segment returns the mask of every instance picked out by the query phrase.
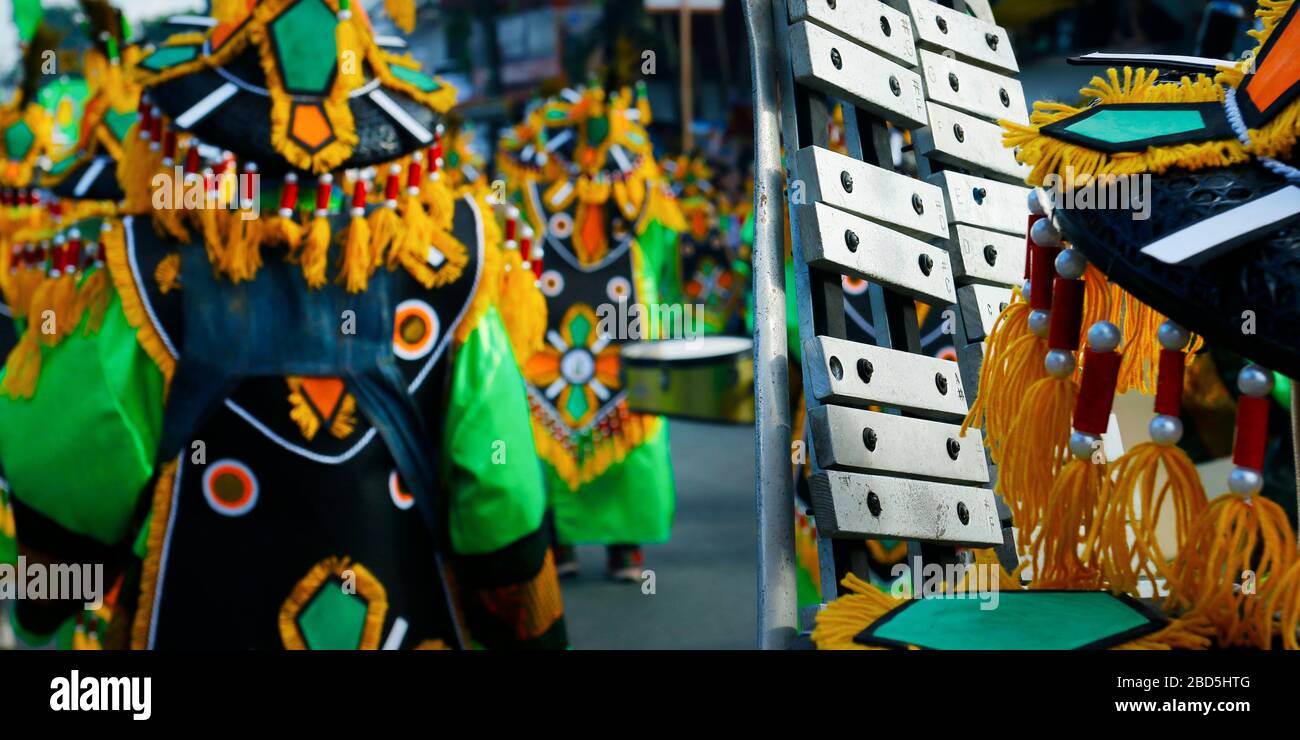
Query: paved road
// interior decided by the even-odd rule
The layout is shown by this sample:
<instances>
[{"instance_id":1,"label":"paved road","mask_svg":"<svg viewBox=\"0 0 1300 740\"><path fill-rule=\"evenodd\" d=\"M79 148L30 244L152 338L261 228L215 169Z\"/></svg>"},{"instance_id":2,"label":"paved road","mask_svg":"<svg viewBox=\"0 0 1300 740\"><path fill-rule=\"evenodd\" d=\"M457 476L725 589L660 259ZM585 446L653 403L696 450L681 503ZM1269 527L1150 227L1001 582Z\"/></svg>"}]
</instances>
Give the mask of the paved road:
<instances>
[{"instance_id":1,"label":"paved road","mask_svg":"<svg viewBox=\"0 0 1300 740\"><path fill-rule=\"evenodd\" d=\"M637 584L612 583L605 579L603 547L578 548L582 571L576 578L562 581L570 643L577 649L749 649L756 645L756 527L754 495L754 431L752 427L728 427L673 421L671 431L678 501L672 541L646 549L646 567L655 573L656 594L646 596Z\"/></svg>"}]
</instances>

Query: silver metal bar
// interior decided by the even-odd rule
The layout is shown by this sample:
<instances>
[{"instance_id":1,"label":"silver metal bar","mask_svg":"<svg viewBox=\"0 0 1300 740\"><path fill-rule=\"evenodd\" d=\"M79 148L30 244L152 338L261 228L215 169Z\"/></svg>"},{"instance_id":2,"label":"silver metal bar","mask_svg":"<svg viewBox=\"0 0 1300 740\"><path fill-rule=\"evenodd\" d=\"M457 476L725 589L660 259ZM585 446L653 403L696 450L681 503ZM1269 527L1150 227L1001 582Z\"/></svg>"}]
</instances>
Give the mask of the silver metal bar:
<instances>
[{"instance_id":1,"label":"silver metal bar","mask_svg":"<svg viewBox=\"0 0 1300 740\"><path fill-rule=\"evenodd\" d=\"M949 256L945 251L871 221L821 203L797 206L802 252L808 264L889 286L910 297L935 305L951 305L956 299Z\"/></svg>"},{"instance_id":2,"label":"silver metal bar","mask_svg":"<svg viewBox=\"0 0 1300 740\"><path fill-rule=\"evenodd\" d=\"M810 490L818 516L817 522L819 533L838 538L898 538L968 546L999 546L1004 543L993 492L987 488L911 480L906 478L843 472L825 472L810 478Z\"/></svg>"},{"instance_id":3,"label":"silver metal bar","mask_svg":"<svg viewBox=\"0 0 1300 740\"><path fill-rule=\"evenodd\" d=\"M904 128L913 128L926 125L925 97L920 75L816 24L804 21L790 27L793 72L797 82L827 95L844 98L874 115Z\"/></svg>"},{"instance_id":4,"label":"silver metal bar","mask_svg":"<svg viewBox=\"0 0 1300 740\"><path fill-rule=\"evenodd\" d=\"M951 51L962 59L1005 72L1019 72L1018 64L1005 29L929 0L907 0L908 12L912 20L917 40L920 46L940 52Z\"/></svg>"},{"instance_id":5,"label":"silver metal bar","mask_svg":"<svg viewBox=\"0 0 1300 740\"><path fill-rule=\"evenodd\" d=\"M790 462L791 438L784 263L783 179L780 158L781 145L776 97L774 14L773 0L746 0L744 9L751 64L754 107L756 160L755 165L753 272L755 302L754 361L756 416L756 490L758 525L758 645L763 649L786 649L797 635L797 582L794 549L793 483Z\"/></svg>"},{"instance_id":6,"label":"silver metal bar","mask_svg":"<svg viewBox=\"0 0 1300 740\"><path fill-rule=\"evenodd\" d=\"M1011 301L1011 290L987 285L976 284L960 287L957 292L958 296L959 313L963 322L967 340L971 342L981 342L986 339L1000 314Z\"/></svg>"},{"instance_id":7,"label":"silver metal bar","mask_svg":"<svg viewBox=\"0 0 1300 740\"><path fill-rule=\"evenodd\" d=\"M1029 188L1023 186L972 176L949 170L932 174L927 181L942 188L948 196L948 214L950 222L999 231L1023 238L1026 229L1028 212L1026 204Z\"/></svg>"},{"instance_id":8,"label":"silver metal bar","mask_svg":"<svg viewBox=\"0 0 1300 740\"><path fill-rule=\"evenodd\" d=\"M987 483L989 479L981 433L972 428L962 437L959 424L951 424L839 406L819 406L809 410L808 421L812 434L816 456L822 468L867 473L884 473L934 481L966 483Z\"/></svg>"},{"instance_id":9,"label":"silver metal bar","mask_svg":"<svg viewBox=\"0 0 1300 740\"><path fill-rule=\"evenodd\" d=\"M1017 162L1013 151L1002 144L1003 132L1001 126L928 100L927 107L930 126L915 132L916 150L918 154L952 166L968 169L979 175L1021 184L1031 168Z\"/></svg>"},{"instance_id":10,"label":"silver metal bar","mask_svg":"<svg viewBox=\"0 0 1300 740\"><path fill-rule=\"evenodd\" d=\"M807 202L822 202L882 223L915 236L948 238L948 221L942 192L937 186L825 149L813 146L800 149L793 158L800 180L804 183Z\"/></svg>"},{"instance_id":11,"label":"silver metal bar","mask_svg":"<svg viewBox=\"0 0 1300 740\"><path fill-rule=\"evenodd\" d=\"M824 403L862 407L875 404L894 407L928 418L960 422L969 409L957 362L823 336L803 345L804 361L809 366L813 395Z\"/></svg>"},{"instance_id":12,"label":"silver metal bar","mask_svg":"<svg viewBox=\"0 0 1300 740\"><path fill-rule=\"evenodd\" d=\"M993 121L1007 119L1020 123L1028 123L1029 113L1021 83L1014 79L933 51L920 50L922 74L929 99Z\"/></svg>"},{"instance_id":13,"label":"silver metal bar","mask_svg":"<svg viewBox=\"0 0 1300 740\"><path fill-rule=\"evenodd\" d=\"M918 61L910 21L907 15L876 0L857 0L841 3L831 3L824 0L790 0L790 22L809 20L856 41L908 67L915 67Z\"/></svg>"},{"instance_id":14,"label":"silver metal bar","mask_svg":"<svg viewBox=\"0 0 1300 740\"><path fill-rule=\"evenodd\" d=\"M1024 237L957 224L954 228L954 236L950 249L954 278L963 283L974 282L998 286L1012 286L1023 282L1025 261Z\"/></svg>"}]
</instances>

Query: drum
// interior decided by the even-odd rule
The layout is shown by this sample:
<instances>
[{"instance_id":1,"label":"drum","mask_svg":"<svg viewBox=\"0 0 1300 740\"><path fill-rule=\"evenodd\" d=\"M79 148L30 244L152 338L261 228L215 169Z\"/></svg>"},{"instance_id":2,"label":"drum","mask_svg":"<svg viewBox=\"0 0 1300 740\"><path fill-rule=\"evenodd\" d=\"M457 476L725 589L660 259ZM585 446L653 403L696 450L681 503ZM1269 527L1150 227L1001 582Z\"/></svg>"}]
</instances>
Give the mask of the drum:
<instances>
[{"instance_id":1,"label":"drum","mask_svg":"<svg viewBox=\"0 0 1300 740\"><path fill-rule=\"evenodd\" d=\"M696 338L630 343L621 349L621 365L628 406L631 411L707 422L731 424L753 424L754 419L752 339L728 336L706 336Z\"/></svg>"}]
</instances>

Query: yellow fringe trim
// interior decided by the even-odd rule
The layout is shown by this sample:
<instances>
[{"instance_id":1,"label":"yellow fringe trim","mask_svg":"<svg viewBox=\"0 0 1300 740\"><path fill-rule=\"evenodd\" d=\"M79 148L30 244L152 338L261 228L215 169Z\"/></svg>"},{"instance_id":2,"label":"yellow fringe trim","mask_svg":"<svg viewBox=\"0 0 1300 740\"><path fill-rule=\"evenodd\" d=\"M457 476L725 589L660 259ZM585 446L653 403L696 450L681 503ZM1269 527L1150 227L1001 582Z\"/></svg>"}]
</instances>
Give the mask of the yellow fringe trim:
<instances>
[{"instance_id":1,"label":"yellow fringe trim","mask_svg":"<svg viewBox=\"0 0 1300 740\"><path fill-rule=\"evenodd\" d=\"M326 581L336 577L345 583L355 585L356 591L366 602L367 610L358 649L374 650L379 648L384 621L388 607L386 591L381 582L363 565L351 562L348 557L331 557L318 562L294 587L282 604L278 619L281 638L286 649L295 650L309 649L297 624L298 615L321 589L329 586Z\"/></svg>"},{"instance_id":2,"label":"yellow fringe trim","mask_svg":"<svg viewBox=\"0 0 1300 740\"><path fill-rule=\"evenodd\" d=\"M1024 533L1033 532L1049 507L1048 503L1055 481L1071 457L1068 446L1071 429L1071 418L1078 390L1072 378L1055 378L1049 376L1037 381L1028 389L1003 444L1003 461L1000 465L996 488L1012 511L1015 523ZM1025 548L1028 538L1022 537L1021 546Z\"/></svg>"},{"instance_id":3,"label":"yellow fringe trim","mask_svg":"<svg viewBox=\"0 0 1300 740\"><path fill-rule=\"evenodd\" d=\"M1261 496L1248 497L1238 494L1225 494L1212 501L1197 520L1174 564L1169 596L1165 602L1165 609L1186 609L1189 616L1202 617L1213 624L1221 646L1252 646L1265 649L1271 646L1275 625L1269 610L1273 594L1279 583L1289 584L1283 574L1297 562L1296 540L1287 515L1277 504Z\"/></svg>"},{"instance_id":4,"label":"yellow fringe trim","mask_svg":"<svg viewBox=\"0 0 1300 740\"><path fill-rule=\"evenodd\" d=\"M570 491L576 491L584 485L595 480L658 432L662 421L660 417L632 413L625 419L621 420L621 427L617 433L593 444L591 452L580 458L576 447L578 443L567 437L557 438L547 430L546 419L539 412L533 415L533 434L538 456L552 467L558 478L566 484Z\"/></svg>"},{"instance_id":5,"label":"yellow fringe trim","mask_svg":"<svg viewBox=\"0 0 1300 740\"><path fill-rule=\"evenodd\" d=\"M986 446L994 463L999 463L1002 458L1005 442L1030 386L1047 376L1044 363L1048 343L1029 332L1027 321L1031 305L1020 297L1020 288L1015 288L1011 304L999 316L985 342L985 356L981 366L978 390L961 428L962 436L972 425L982 429Z\"/></svg>"},{"instance_id":6,"label":"yellow fringe trim","mask_svg":"<svg viewBox=\"0 0 1300 740\"><path fill-rule=\"evenodd\" d=\"M179 461L178 457L162 465L155 485L146 543L146 554L142 567L138 602L131 630L131 650L142 650L147 648L154 604L157 594L160 563L172 502L172 495L175 484Z\"/></svg>"},{"instance_id":7,"label":"yellow fringe trim","mask_svg":"<svg viewBox=\"0 0 1300 740\"><path fill-rule=\"evenodd\" d=\"M1294 0L1258 0L1255 16L1261 23L1260 29L1251 28L1247 33L1258 41L1256 47L1245 55L1238 63L1221 68L1216 78L1216 82L1236 88L1243 82L1246 74L1251 70L1263 48L1293 5Z\"/></svg>"},{"instance_id":8,"label":"yellow fringe trim","mask_svg":"<svg viewBox=\"0 0 1300 740\"><path fill-rule=\"evenodd\" d=\"M1051 490L1050 497L1038 513L1042 527L1029 529L1029 548L1034 554L1034 588L1096 590L1102 586L1102 523L1107 509L1114 497L1114 489L1106 464L1074 459L1069 462L1061 472Z\"/></svg>"},{"instance_id":9,"label":"yellow fringe trim","mask_svg":"<svg viewBox=\"0 0 1300 740\"><path fill-rule=\"evenodd\" d=\"M1171 584L1174 576L1170 563L1159 543L1157 533L1166 504L1172 506L1175 548L1181 552L1187 545L1187 539L1194 525L1207 506L1207 498L1196 469L1185 453L1176 446L1164 446L1149 442L1136 445L1113 465L1116 497L1112 505L1106 509L1102 536L1105 549L1102 564L1110 589L1137 596L1139 578L1144 576L1153 584L1161 577Z\"/></svg>"},{"instance_id":10,"label":"yellow fringe trim","mask_svg":"<svg viewBox=\"0 0 1300 740\"><path fill-rule=\"evenodd\" d=\"M1300 627L1300 558L1270 587L1263 607L1256 610L1256 618L1260 622L1255 629L1261 634L1275 633L1280 635L1283 648L1287 650L1300 650L1300 640L1297 636L1297 632ZM1277 624L1271 624L1276 618Z\"/></svg>"},{"instance_id":11,"label":"yellow fringe trim","mask_svg":"<svg viewBox=\"0 0 1300 740\"><path fill-rule=\"evenodd\" d=\"M1248 161L1250 156L1236 138L1149 148L1144 152L1106 153L1042 134L1043 127L1082 113L1097 104L1222 102L1224 90L1211 78L1199 74L1195 79L1184 76L1179 83L1158 83L1158 70L1125 67L1122 81L1117 70L1110 69L1106 78L1096 76L1079 94L1089 101L1082 107L1043 101L1036 102L1029 126L1006 120L1000 122L1004 130L1004 146L1017 149L1016 160L1033 167L1025 181L1040 187L1048 175L1073 176L1075 185L1083 184L1099 175L1161 174L1175 168L1194 170L1224 167Z\"/></svg>"},{"instance_id":12,"label":"yellow fringe trim","mask_svg":"<svg viewBox=\"0 0 1300 740\"><path fill-rule=\"evenodd\" d=\"M101 233L101 244L107 269L121 301L122 309L129 326L136 330L136 338L141 347L157 366L164 377L164 399L167 395L176 366L176 358L172 356L149 317L139 287L135 284L126 253L124 227L121 221L110 221L111 228Z\"/></svg>"},{"instance_id":13,"label":"yellow fringe trim","mask_svg":"<svg viewBox=\"0 0 1300 740\"><path fill-rule=\"evenodd\" d=\"M480 267L478 286L470 300L463 318L456 328L454 338L456 345L464 344L491 306L498 304L503 266L503 258L500 245L501 238L500 231L496 227L491 208L484 202L476 199L471 206L476 209L479 222L484 224L483 263ZM452 248L460 244L461 255L465 255L465 247L448 232L435 232L435 246L451 261L458 258L443 247ZM462 269L466 262L461 261Z\"/></svg>"},{"instance_id":14,"label":"yellow fringe trim","mask_svg":"<svg viewBox=\"0 0 1300 740\"><path fill-rule=\"evenodd\" d=\"M545 297L537 286L531 266L525 268L520 249L503 249L503 271L498 307L511 342L514 356L521 367L529 357L542 349L548 324L548 307Z\"/></svg>"},{"instance_id":15,"label":"yellow fringe trim","mask_svg":"<svg viewBox=\"0 0 1300 740\"><path fill-rule=\"evenodd\" d=\"M169 254L160 261L155 270L155 278L161 293L165 295L173 290L179 289L180 258L179 254Z\"/></svg>"}]
</instances>

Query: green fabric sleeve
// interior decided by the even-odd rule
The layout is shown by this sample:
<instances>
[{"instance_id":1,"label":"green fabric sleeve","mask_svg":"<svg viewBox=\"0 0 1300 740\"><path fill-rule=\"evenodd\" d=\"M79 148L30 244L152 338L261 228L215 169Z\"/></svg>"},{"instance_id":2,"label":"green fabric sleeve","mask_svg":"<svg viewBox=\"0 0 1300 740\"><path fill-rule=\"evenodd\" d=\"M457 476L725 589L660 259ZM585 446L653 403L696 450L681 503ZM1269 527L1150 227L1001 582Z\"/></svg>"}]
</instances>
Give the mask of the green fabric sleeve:
<instances>
[{"instance_id":1,"label":"green fabric sleeve","mask_svg":"<svg viewBox=\"0 0 1300 740\"><path fill-rule=\"evenodd\" d=\"M163 417L163 380L161 372L140 347L114 293L99 333L87 337L78 330L56 347L42 349L42 369L34 397L14 400L0 394L0 457L13 497L70 531L112 546L129 535L137 497L151 476Z\"/></svg>"},{"instance_id":2,"label":"green fabric sleeve","mask_svg":"<svg viewBox=\"0 0 1300 740\"><path fill-rule=\"evenodd\" d=\"M645 264L646 277L653 278L655 296L641 296L641 302L645 304L658 303L680 303L684 298L681 264L678 254L678 234L665 227L657 221L651 221L646 228L637 238Z\"/></svg>"},{"instance_id":3,"label":"green fabric sleeve","mask_svg":"<svg viewBox=\"0 0 1300 740\"><path fill-rule=\"evenodd\" d=\"M495 307L491 307L456 353L453 363L449 403L444 425L443 467L450 497L449 523L453 550L459 554L480 554L497 550L539 529L547 501L540 464L535 450L525 386L515 361L504 325Z\"/></svg>"}]
</instances>

